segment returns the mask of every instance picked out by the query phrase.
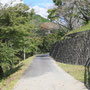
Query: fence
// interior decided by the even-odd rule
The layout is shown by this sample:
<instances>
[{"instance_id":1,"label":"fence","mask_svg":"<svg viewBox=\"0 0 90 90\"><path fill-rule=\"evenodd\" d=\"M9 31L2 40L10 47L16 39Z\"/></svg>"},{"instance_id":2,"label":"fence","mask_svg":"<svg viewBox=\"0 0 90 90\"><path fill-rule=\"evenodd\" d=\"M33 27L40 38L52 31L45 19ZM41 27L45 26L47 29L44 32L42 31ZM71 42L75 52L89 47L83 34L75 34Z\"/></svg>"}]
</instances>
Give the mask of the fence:
<instances>
[{"instance_id":1,"label":"fence","mask_svg":"<svg viewBox=\"0 0 90 90\"><path fill-rule=\"evenodd\" d=\"M86 61L85 68L85 73L84 78L84 82L86 86L86 87L90 89L90 58Z\"/></svg>"}]
</instances>

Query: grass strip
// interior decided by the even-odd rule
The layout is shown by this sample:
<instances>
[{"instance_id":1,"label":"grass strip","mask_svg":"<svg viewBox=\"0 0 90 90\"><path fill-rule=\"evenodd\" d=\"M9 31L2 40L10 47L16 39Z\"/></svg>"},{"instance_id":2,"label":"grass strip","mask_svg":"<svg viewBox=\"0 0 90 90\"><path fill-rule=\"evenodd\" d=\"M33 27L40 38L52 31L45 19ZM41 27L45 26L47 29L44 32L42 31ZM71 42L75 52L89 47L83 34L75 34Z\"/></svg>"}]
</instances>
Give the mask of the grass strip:
<instances>
[{"instance_id":1,"label":"grass strip","mask_svg":"<svg viewBox=\"0 0 90 90\"><path fill-rule=\"evenodd\" d=\"M68 33L67 34L67 35L75 33L84 31L89 30L90 30L90 23L88 24L83 26L75 30L73 30Z\"/></svg>"},{"instance_id":2,"label":"grass strip","mask_svg":"<svg viewBox=\"0 0 90 90\"><path fill-rule=\"evenodd\" d=\"M12 90L12 89L18 81L22 75L25 70L26 70L28 66L31 62L32 60L35 56L33 56L19 63L16 67L17 68L18 66L18 70L15 71L17 72L15 72L6 78L3 78L0 82L0 90Z\"/></svg>"},{"instance_id":3,"label":"grass strip","mask_svg":"<svg viewBox=\"0 0 90 90\"><path fill-rule=\"evenodd\" d=\"M63 63L57 62L57 63L59 66L60 67L64 70L71 75L76 79L82 82L84 82L84 66L78 65L65 64Z\"/></svg>"}]
</instances>

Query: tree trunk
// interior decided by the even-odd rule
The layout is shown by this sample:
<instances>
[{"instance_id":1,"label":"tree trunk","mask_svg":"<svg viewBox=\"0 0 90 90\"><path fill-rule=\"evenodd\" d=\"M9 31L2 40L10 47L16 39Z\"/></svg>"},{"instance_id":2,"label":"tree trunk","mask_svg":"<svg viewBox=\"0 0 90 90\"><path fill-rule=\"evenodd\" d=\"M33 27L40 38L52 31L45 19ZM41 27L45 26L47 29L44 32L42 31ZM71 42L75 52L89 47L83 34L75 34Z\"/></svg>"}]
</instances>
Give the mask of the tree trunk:
<instances>
[{"instance_id":1,"label":"tree trunk","mask_svg":"<svg viewBox=\"0 0 90 90\"><path fill-rule=\"evenodd\" d=\"M0 67L0 80L3 76L3 70L1 66Z\"/></svg>"},{"instance_id":2,"label":"tree trunk","mask_svg":"<svg viewBox=\"0 0 90 90\"><path fill-rule=\"evenodd\" d=\"M9 66L10 70L13 70L12 61L9 61Z\"/></svg>"}]
</instances>

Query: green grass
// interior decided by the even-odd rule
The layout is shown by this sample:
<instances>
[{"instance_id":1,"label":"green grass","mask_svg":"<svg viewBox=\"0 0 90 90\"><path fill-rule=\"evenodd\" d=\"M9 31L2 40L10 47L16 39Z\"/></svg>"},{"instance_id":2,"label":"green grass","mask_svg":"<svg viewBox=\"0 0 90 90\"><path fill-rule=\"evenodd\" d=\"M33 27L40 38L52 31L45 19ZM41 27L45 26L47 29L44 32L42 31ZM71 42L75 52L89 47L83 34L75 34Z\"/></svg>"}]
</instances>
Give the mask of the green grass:
<instances>
[{"instance_id":1,"label":"green grass","mask_svg":"<svg viewBox=\"0 0 90 90\"><path fill-rule=\"evenodd\" d=\"M66 34L68 35L73 33L80 32L88 30L90 30L90 23L88 24L83 26L79 28L68 33Z\"/></svg>"},{"instance_id":2,"label":"green grass","mask_svg":"<svg viewBox=\"0 0 90 90\"><path fill-rule=\"evenodd\" d=\"M65 64L58 62L56 63L64 70L71 75L76 79L82 82L84 82L84 66L75 65Z\"/></svg>"},{"instance_id":3,"label":"green grass","mask_svg":"<svg viewBox=\"0 0 90 90\"><path fill-rule=\"evenodd\" d=\"M16 72L15 72L6 78L3 78L0 82L0 90L12 90L12 89L20 78L22 74L26 69L31 62L32 60L35 56L31 57L19 63L16 67L16 68L19 67L17 71L16 69Z\"/></svg>"}]
</instances>

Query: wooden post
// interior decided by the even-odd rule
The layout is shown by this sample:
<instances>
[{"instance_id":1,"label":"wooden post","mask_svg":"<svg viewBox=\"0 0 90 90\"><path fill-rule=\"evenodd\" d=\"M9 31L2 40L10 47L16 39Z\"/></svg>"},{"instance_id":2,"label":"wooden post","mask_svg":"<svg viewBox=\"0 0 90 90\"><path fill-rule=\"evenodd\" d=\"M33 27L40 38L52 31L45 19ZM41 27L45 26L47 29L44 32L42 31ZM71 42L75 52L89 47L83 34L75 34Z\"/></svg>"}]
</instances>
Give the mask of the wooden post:
<instances>
[{"instance_id":1,"label":"wooden post","mask_svg":"<svg viewBox=\"0 0 90 90\"><path fill-rule=\"evenodd\" d=\"M25 47L24 48L24 61L26 58Z\"/></svg>"}]
</instances>

